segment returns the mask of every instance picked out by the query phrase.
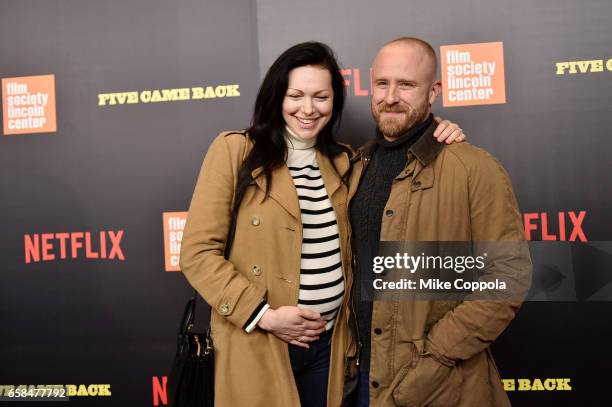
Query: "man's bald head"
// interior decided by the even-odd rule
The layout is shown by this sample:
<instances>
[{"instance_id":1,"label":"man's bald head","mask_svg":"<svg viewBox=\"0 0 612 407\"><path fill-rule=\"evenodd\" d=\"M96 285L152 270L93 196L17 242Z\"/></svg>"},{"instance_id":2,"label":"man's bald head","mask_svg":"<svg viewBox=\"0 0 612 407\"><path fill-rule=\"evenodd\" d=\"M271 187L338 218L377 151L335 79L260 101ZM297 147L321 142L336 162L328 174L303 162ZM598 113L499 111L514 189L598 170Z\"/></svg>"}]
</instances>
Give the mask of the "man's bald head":
<instances>
[{"instance_id":1,"label":"man's bald head","mask_svg":"<svg viewBox=\"0 0 612 407\"><path fill-rule=\"evenodd\" d=\"M413 37L400 37L386 43L379 51L376 58L374 59L373 66L375 65L379 55L389 47L402 47L411 48L422 56L424 63L422 68L426 70L428 77L433 82L437 76L437 56L433 47L427 42L419 38Z\"/></svg>"}]
</instances>

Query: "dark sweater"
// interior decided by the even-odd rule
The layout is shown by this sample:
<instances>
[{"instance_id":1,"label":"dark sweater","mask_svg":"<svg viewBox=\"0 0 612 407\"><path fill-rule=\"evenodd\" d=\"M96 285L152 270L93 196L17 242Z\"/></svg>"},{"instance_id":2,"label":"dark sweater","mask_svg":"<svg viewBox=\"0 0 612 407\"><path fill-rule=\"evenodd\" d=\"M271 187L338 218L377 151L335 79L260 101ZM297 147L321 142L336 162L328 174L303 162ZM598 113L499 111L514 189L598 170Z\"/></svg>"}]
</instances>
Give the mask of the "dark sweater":
<instances>
[{"instance_id":1,"label":"dark sweater","mask_svg":"<svg viewBox=\"0 0 612 407\"><path fill-rule=\"evenodd\" d=\"M377 145L369 163L361 177L358 189L351 203L350 214L352 233L353 248L358 267L354 272L355 296L354 300L358 323L360 340L362 344L360 362L363 369L369 370L370 362L370 351L371 343L370 339L372 316L372 284L373 276L372 265L373 257L378 255L382 217L391 190L392 180L405 168L409 148L424 134L434 118L431 114L425 121L412 128L398 139L392 142L385 140L381 133L377 131L376 139Z\"/></svg>"}]
</instances>

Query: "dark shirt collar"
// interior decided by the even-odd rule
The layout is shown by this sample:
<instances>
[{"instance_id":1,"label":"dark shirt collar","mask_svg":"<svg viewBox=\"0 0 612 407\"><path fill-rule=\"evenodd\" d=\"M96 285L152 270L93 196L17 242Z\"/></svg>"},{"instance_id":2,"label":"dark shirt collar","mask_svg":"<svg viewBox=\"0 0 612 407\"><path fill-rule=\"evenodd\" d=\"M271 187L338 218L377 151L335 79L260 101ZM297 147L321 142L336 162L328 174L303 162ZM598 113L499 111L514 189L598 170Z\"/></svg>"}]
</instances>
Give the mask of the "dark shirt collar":
<instances>
[{"instance_id":1,"label":"dark shirt collar","mask_svg":"<svg viewBox=\"0 0 612 407\"><path fill-rule=\"evenodd\" d=\"M431 113L426 119L410 129L403 134L395 140L391 141L386 140L383 135L377 127L376 134L376 141L379 146L386 148L397 148L403 146L407 144L411 144L420 137L433 121L433 116Z\"/></svg>"}]
</instances>

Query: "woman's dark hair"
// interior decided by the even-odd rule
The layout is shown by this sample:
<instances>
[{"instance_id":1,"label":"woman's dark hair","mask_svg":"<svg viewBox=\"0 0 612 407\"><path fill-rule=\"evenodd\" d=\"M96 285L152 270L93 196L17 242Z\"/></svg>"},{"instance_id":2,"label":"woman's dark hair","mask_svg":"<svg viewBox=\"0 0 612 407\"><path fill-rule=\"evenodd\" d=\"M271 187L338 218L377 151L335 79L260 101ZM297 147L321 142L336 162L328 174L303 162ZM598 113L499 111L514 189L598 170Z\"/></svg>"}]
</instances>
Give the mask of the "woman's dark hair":
<instances>
[{"instance_id":1,"label":"woman's dark hair","mask_svg":"<svg viewBox=\"0 0 612 407\"><path fill-rule=\"evenodd\" d=\"M288 86L290 70L307 65L322 67L329 71L332 79L333 99L332 117L318 135L315 147L323 154L331 158L345 152L350 155L350 149L336 142L334 138L334 132L340 122L345 98L344 79L340 73L338 64L330 47L320 42L304 42L291 47L281 54L271 66L267 72L257 94L251 125L246 131L255 144L245 159L239 172L236 189L236 198L241 198L247 187L252 181L251 172L258 167L263 167L262 175L266 177L266 197L269 193L272 171L285 163L287 155L287 147L285 139L285 123L282 113L282 106ZM340 174L346 182L345 174Z\"/></svg>"}]
</instances>

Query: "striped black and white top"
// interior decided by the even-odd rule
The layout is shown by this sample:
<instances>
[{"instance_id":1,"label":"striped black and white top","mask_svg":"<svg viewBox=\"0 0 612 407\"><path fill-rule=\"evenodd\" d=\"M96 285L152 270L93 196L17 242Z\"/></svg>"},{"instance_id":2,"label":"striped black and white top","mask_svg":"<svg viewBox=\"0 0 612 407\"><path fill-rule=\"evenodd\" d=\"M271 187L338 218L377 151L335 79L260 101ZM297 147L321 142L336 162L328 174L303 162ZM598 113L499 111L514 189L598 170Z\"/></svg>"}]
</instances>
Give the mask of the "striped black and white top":
<instances>
[{"instance_id":1,"label":"striped black and white top","mask_svg":"<svg viewBox=\"0 0 612 407\"><path fill-rule=\"evenodd\" d=\"M289 138L287 163L295 185L299 201L303 231L300 278L300 286L298 306L318 312L325 319L329 321L326 326L327 331L332 328L339 308L342 302L344 293L344 282L342 268L338 227L335 213L323 182L316 157L316 153L312 143L305 143L290 134Z\"/></svg>"},{"instance_id":2,"label":"striped black and white top","mask_svg":"<svg viewBox=\"0 0 612 407\"><path fill-rule=\"evenodd\" d=\"M298 306L320 313L323 319L327 320L326 330L330 330L334 325L335 319L344 296L344 282L341 259L339 233L335 213L328 195L319 169L314 146L315 140L301 140L287 128L288 155L286 162L292 177L298 196L303 229ZM250 333L269 306L264 300L256 309L245 325L245 330Z\"/></svg>"}]
</instances>

